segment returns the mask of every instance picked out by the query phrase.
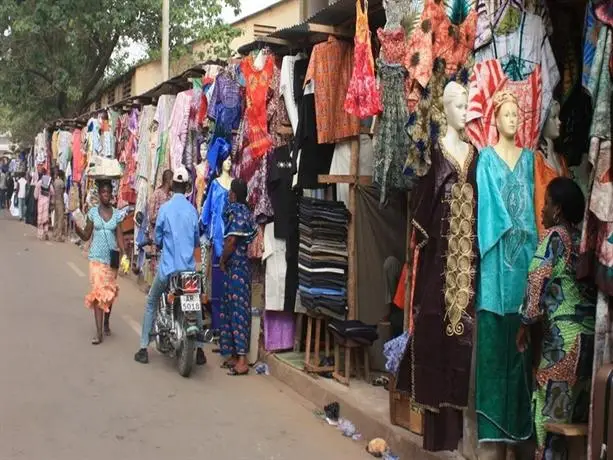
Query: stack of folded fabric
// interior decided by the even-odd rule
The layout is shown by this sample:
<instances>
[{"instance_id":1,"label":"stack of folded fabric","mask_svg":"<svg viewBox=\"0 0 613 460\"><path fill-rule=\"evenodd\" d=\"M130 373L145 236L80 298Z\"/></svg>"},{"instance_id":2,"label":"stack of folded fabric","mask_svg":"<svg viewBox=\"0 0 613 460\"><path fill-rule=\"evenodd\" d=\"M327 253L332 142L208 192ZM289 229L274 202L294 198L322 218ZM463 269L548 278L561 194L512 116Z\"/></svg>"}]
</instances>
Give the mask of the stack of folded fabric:
<instances>
[{"instance_id":1,"label":"stack of folded fabric","mask_svg":"<svg viewBox=\"0 0 613 460\"><path fill-rule=\"evenodd\" d=\"M300 300L303 307L311 311L342 319L346 318L347 304L347 289L348 255L347 243L349 214L344 203L310 198L301 198L299 210L299 288Z\"/></svg>"}]
</instances>

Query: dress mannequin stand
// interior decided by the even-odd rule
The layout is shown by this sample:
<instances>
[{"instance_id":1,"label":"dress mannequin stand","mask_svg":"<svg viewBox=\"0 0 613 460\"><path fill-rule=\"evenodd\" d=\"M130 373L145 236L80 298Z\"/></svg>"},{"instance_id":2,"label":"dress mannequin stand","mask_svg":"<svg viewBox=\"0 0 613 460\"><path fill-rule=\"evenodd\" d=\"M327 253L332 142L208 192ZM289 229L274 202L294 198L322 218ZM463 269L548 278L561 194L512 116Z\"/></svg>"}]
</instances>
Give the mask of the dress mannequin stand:
<instances>
[{"instance_id":1,"label":"dress mannequin stand","mask_svg":"<svg viewBox=\"0 0 613 460\"><path fill-rule=\"evenodd\" d=\"M518 105L515 96L503 90L494 96L495 113L499 139L497 145L484 148L480 153L477 170L478 198L478 239L481 259L478 276L477 303L476 404L479 440L478 459L504 460L509 455L523 458L523 449L532 434L531 387L526 376L530 374L530 352L522 353L518 351L514 340L521 321L518 313L525 291L528 269L538 241L534 210L534 153L516 146L515 138L519 125ZM506 404L507 395L513 395L513 408Z\"/></svg>"},{"instance_id":2,"label":"dress mannequin stand","mask_svg":"<svg viewBox=\"0 0 613 460\"><path fill-rule=\"evenodd\" d=\"M447 119L447 133L433 144L431 154L432 164L425 176L419 179L411 204L415 244L415 273L412 289L413 293L414 331L399 369L397 389L408 393L416 405L424 409L424 449L431 451L456 450L462 435L463 411L468 405L474 322L474 273L478 259L475 234L476 195L475 178L477 156L474 147L463 141L461 133L465 125L468 96L466 89L456 83L450 83L444 90L443 103Z\"/></svg>"}]
</instances>

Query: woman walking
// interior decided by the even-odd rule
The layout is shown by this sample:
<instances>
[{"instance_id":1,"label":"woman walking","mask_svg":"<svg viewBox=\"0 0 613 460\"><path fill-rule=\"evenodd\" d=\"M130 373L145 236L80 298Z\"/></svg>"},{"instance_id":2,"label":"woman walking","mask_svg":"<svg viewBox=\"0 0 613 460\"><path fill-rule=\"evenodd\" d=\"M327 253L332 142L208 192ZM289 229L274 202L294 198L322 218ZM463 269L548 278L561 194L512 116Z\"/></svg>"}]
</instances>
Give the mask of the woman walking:
<instances>
[{"instance_id":1,"label":"woman walking","mask_svg":"<svg viewBox=\"0 0 613 460\"><path fill-rule=\"evenodd\" d=\"M249 365L247 361L247 354L249 350L251 319L251 275L247 251L248 245L256 234L256 229L251 212L246 203L247 195L247 185L239 179L234 179L231 184L229 196L229 203L224 214L224 219L226 226L223 251L219 265L224 273L224 291L222 302L220 318L222 322L220 338L220 346L221 354L225 361L221 366L230 369L229 375L246 375L249 371Z\"/></svg>"},{"instance_id":2,"label":"woman walking","mask_svg":"<svg viewBox=\"0 0 613 460\"><path fill-rule=\"evenodd\" d=\"M37 201L37 227L38 231L37 235L40 240L49 240L49 235L50 205L52 200L54 199L54 190L51 178L43 167L42 172L42 176L36 183L34 193L34 197Z\"/></svg>"},{"instance_id":3,"label":"woman walking","mask_svg":"<svg viewBox=\"0 0 613 460\"><path fill-rule=\"evenodd\" d=\"M55 178L53 183L54 191L54 211L55 215L53 237L58 242L64 242L65 212L64 196L65 188L65 179L64 172L57 168L55 174Z\"/></svg>"},{"instance_id":4,"label":"woman walking","mask_svg":"<svg viewBox=\"0 0 613 460\"><path fill-rule=\"evenodd\" d=\"M87 241L93 236L89 251L89 276L92 290L85 296L85 303L87 307L93 310L96 328L96 335L92 340L92 345L97 345L103 342L103 335L111 335L109 323L112 306L118 295L119 289L117 282L119 262L124 251L124 245L123 234L120 223L120 213L111 205L112 193L112 186L110 181L98 181L99 205L90 209L87 215L87 220L84 230L75 225L76 233L83 241Z\"/></svg>"},{"instance_id":5,"label":"woman walking","mask_svg":"<svg viewBox=\"0 0 613 460\"><path fill-rule=\"evenodd\" d=\"M517 335L517 346L520 352L527 350L527 343L538 325L543 329L542 338L534 347L538 365L535 373L536 387L533 398L537 445L536 459L569 458L564 438L547 432L545 428L546 423L572 424L577 423L587 423L589 409L595 321L595 291L576 281L575 268L580 235L575 226L583 219L585 203L581 188L569 178L559 177L551 181L546 190L545 203L542 213L542 222L547 232L540 244L530 266L527 290L521 313L522 323Z\"/></svg>"}]
</instances>

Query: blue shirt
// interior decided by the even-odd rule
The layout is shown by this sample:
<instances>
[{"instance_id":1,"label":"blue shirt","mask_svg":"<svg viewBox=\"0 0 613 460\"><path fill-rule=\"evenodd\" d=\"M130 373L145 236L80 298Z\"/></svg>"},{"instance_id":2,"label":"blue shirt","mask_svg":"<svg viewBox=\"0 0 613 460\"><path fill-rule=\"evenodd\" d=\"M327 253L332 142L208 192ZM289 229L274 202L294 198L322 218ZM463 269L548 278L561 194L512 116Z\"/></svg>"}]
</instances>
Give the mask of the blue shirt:
<instances>
[{"instance_id":1,"label":"blue shirt","mask_svg":"<svg viewBox=\"0 0 613 460\"><path fill-rule=\"evenodd\" d=\"M99 262L110 266L110 254L111 250L117 250L116 231L117 227L121 221L121 215L114 207L111 219L107 222L100 216L99 209L97 206L88 210L87 217L93 224L92 240L89 250L89 260Z\"/></svg>"},{"instance_id":2,"label":"blue shirt","mask_svg":"<svg viewBox=\"0 0 613 460\"><path fill-rule=\"evenodd\" d=\"M159 271L162 276L167 277L172 274L183 271L194 271L196 267L194 256L194 250L199 244L199 218L196 210L192 204L186 199L185 195L177 193L170 200L160 207L155 228L155 243L162 246L162 254L160 262Z\"/></svg>"}]
</instances>

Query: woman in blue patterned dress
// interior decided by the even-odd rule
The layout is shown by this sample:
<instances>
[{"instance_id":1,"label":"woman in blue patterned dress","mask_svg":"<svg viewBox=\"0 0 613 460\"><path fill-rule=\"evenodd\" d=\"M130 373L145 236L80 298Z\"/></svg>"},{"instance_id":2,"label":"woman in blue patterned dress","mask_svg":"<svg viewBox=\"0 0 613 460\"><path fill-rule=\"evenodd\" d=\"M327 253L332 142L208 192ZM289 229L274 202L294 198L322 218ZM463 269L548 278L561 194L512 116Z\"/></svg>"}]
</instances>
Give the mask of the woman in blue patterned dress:
<instances>
[{"instance_id":1,"label":"woman in blue patterned dress","mask_svg":"<svg viewBox=\"0 0 613 460\"><path fill-rule=\"evenodd\" d=\"M233 179L229 195L229 203L224 214L224 219L226 226L224 238L224 247L220 262L220 266L224 274L224 291L222 302L220 318L222 322L220 340L220 346L221 354L225 360L222 366L230 369L229 375L245 375L250 371L246 356L249 350L251 317L251 276L249 262L247 253L248 245L256 234L256 229L251 211L246 203L247 195L247 185L241 179Z\"/></svg>"}]
</instances>

